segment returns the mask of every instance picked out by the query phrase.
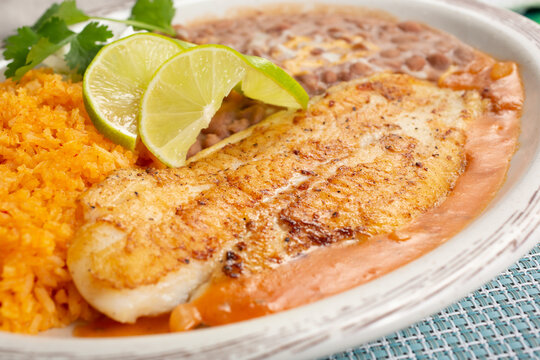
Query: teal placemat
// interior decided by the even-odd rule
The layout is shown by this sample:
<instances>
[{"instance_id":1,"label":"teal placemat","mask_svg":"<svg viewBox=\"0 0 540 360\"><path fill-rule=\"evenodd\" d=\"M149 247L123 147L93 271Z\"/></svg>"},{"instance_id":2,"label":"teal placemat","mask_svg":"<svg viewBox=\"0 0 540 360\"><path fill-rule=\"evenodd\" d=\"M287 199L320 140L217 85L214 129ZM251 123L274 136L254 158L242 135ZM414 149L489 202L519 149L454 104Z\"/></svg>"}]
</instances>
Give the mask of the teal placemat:
<instances>
[{"instance_id":1,"label":"teal placemat","mask_svg":"<svg viewBox=\"0 0 540 360\"><path fill-rule=\"evenodd\" d=\"M438 313L407 328L360 347L331 356L326 360L365 359L487 359L540 359L540 243L526 256L486 285Z\"/></svg>"}]
</instances>

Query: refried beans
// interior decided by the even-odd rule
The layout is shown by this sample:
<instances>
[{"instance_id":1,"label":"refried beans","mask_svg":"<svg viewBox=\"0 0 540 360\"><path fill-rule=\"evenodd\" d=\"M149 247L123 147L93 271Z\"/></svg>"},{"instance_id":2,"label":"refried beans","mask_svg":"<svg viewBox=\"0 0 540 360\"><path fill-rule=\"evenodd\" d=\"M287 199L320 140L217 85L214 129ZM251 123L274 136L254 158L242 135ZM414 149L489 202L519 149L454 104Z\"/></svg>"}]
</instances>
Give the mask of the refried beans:
<instances>
[{"instance_id":1,"label":"refried beans","mask_svg":"<svg viewBox=\"0 0 540 360\"><path fill-rule=\"evenodd\" d=\"M198 44L214 43L227 45L242 53L267 58L293 75L311 96L321 94L332 85L384 71L410 74L417 78L437 82L445 72L464 70L480 53L451 35L414 21L398 21L386 13L363 10L345 11L333 9L332 14L321 8L308 12L252 12L245 16L199 22L188 26L176 25L178 37L183 40ZM224 102L224 106L215 116L207 129L202 132L188 153L189 157L229 136L254 124L277 110L272 107L245 98L234 91Z\"/></svg>"}]
</instances>

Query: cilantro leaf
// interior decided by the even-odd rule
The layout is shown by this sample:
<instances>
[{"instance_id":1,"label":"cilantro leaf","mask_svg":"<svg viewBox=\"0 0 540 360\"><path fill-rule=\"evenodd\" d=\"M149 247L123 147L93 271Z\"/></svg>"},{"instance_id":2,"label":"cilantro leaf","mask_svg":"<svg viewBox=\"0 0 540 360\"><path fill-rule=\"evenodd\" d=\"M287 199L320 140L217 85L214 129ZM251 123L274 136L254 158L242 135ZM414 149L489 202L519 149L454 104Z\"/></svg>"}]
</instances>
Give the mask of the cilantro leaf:
<instances>
[{"instance_id":1,"label":"cilantro leaf","mask_svg":"<svg viewBox=\"0 0 540 360\"><path fill-rule=\"evenodd\" d=\"M174 34L174 30L171 25L171 23L175 13L175 9L172 0L137 0L132 9L131 15L129 19L138 22L154 26L161 29L159 31L169 34Z\"/></svg>"},{"instance_id":2,"label":"cilantro leaf","mask_svg":"<svg viewBox=\"0 0 540 360\"><path fill-rule=\"evenodd\" d=\"M65 22L61 19L57 17L53 17L46 22L45 22L37 32L40 35L48 39L53 43L57 44L62 42L66 43L68 41L64 41L74 34L74 32L70 30Z\"/></svg>"},{"instance_id":3,"label":"cilantro leaf","mask_svg":"<svg viewBox=\"0 0 540 360\"><path fill-rule=\"evenodd\" d=\"M15 76L17 69L25 65L26 65L26 59L31 47L36 43L37 43L40 37L33 29L27 26L17 29L17 34L8 37L5 41L5 49L2 56L7 60L12 60L7 66L5 73L6 78Z\"/></svg>"},{"instance_id":4,"label":"cilantro leaf","mask_svg":"<svg viewBox=\"0 0 540 360\"><path fill-rule=\"evenodd\" d=\"M117 22L132 26L137 29L143 29L162 32L173 36L175 32L171 24L175 11L172 0L137 0L128 20L122 20L89 16L76 7L76 0L65 0L49 7L33 26L25 26L18 29L16 34L5 39L5 48L3 55L6 60L10 60L4 73L7 78L12 77L18 80L28 71L38 65L65 45L69 43L71 48L64 58L69 67L82 74L106 40L112 37L112 33L107 26L91 22L78 34L71 31L67 26L93 19Z\"/></svg>"},{"instance_id":5,"label":"cilantro leaf","mask_svg":"<svg viewBox=\"0 0 540 360\"><path fill-rule=\"evenodd\" d=\"M68 25L88 20L90 18L77 8L74 0L66 0L59 4L53 4L37 21L32 27L26 26L17 29L17 34L8 37L5 41L5 50L3 55L6 60L13 60L8 64L4 74L7 78L12 77L18 80L28 71L39 64L46 58L57 51L63 46L69 42L74 33L68 29Z\"/></svg>"},{"instance_id":6,"label":"cilantro leaf","mask_svg":"<svg viewBox=\"0 0 540 360\"><path fill-rule=\"evenodd\" d=\"M66 54L65 59L69 67L73 69L76 69L79 74L83 74L89 64L104 44L106 40L113 36L113 33L104 25L100 25L96 22L91 22L77 35L74 38L71 42L70 51Z\"/></svg>"},{"instance_id":7,"label":"cilantro leaf","mask_svg":"<svg viewBox=\"0 0 540 360\"><path fill-rule=\"evenodd\" d=\"M47 38L40 38L36 44L28 51L27 59L25 63L17 68L13 76L15 80L19 80L24 74L36 66L61 47L55 44L50 42ZM7 77L7 71L6 74Z\"/></svg>"},{"instance_id":8,"label":"cilantro leaf","mask_svg":"<svg viewBox=\"0 0 540 360\"><path fill-rule=\"evenodd\" d=\"M59 4L56 3L50 6L45 12L37 21L32 27L33 29L37 31L49 20L53 17L56 17L62 20L64 20L67 25L71 25L88 20L89 18L86 14L77 8L75 0L65 0Z\"/></svg>"},{"instance_id":9,"label":"cilantro leaf","mask_svg":"<svg viewBox=\"0 0 540 360\"><path fill-rule=\"evenodd\" d=\"M42 37L34 44L30 48L26 56L25 63L16 70L14 75L15 79L19 79L28 71L38 65L49 56L53 54L61 48L71 40L75 33L69 30L65 22L57 17L52 17L42 25L40 30L36 33Z\"/></svg>"}]
</instances>

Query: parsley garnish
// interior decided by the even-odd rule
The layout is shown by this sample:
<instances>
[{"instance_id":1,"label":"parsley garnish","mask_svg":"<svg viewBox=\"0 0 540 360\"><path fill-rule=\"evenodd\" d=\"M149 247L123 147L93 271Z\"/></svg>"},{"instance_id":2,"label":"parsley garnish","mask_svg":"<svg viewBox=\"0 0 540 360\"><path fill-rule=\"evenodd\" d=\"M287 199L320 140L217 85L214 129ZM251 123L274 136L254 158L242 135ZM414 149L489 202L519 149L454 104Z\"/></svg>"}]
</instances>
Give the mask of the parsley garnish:
<instances>
[{"instance_id":1,"label":"parsley garnish","mask_svg":"<svg viewBox=\"0 0 540 360\"><path fill-rule=\"evenodd\" d=\"M71 31L67 26L91 20L99 20L117 22L132 26L136 29L156 31L170 35L175 34L171 24L175 11L172 0L137 0L132 9L131 15L128 20L121 20L90 16L77 8L75 0L65 0L61 3L54 4L46 10L34 25L18 28L15 34L5 39L5 48L3 55L6 60L10 60L4 75L8 78L20 79L26 72L40 64L44 60L64 46L70 43L70 49L64 58L68 66L79 74L83 74L89 64L99 50L113 34L108 27L97 22L90 22L78 33Z\"/></svg>"}]
</instances>

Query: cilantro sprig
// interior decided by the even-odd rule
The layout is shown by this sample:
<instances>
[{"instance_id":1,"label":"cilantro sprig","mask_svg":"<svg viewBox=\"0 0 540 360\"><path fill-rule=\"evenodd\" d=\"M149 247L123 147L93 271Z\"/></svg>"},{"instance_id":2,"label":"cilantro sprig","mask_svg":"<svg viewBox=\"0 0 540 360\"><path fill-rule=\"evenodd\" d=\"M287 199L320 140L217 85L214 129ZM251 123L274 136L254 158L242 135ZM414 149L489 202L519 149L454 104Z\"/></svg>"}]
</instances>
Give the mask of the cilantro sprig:
<instances>
[{"instance_id":1,"label":"cilantro sprig","mask_svg":"<svg viewBox=\"0 0 540 360\"><path fill-rule=\"evenodd\" d=\"M70 44L70 50L65 54L64 59L66 63L74 72L82 75L96 54L113 35L108 27L95 21L91 21L78 33L70 30L68 26L92 20L116 22L125 24L139 30L145 30L161 32L173 36L175 32L171 24L175 11L172 0L137 0L132 9L129 19L122 20L100 17L90 16L77 8L75 0L65 0L61 3L51 5L33 26L25 26L18 28L15 34L5 39L5 48L3 55L6 60L10 60L4 73L6 77L18 80L28 71L35 67L64 46Z\"/></svg>"}]
</instances>

